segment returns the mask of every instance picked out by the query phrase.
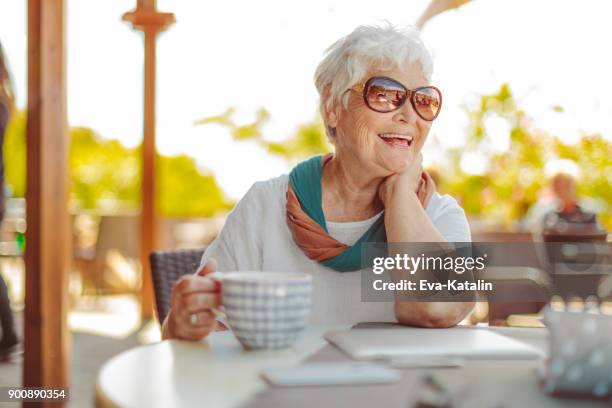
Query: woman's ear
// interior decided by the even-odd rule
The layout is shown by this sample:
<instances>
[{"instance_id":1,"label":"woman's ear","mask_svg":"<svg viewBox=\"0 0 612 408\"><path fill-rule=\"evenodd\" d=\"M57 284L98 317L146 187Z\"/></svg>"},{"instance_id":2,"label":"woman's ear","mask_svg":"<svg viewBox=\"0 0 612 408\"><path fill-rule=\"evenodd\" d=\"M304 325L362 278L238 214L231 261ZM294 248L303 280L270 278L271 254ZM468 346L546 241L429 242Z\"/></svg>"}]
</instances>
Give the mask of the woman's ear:
<instances>
[{"instance_id":1,"label":"woman's ear","mask_svg":"<svg viewBox=\"0 0 612 408\"><path fill-rule=\"evenodd\" d=\"M337 104L332 101L331 92L331 86L327 85L325 88L323 97L324 99L324 105L323 103L324 108L325 122L328 128L336 128L338 123L338 119Z\"/></svg>"}]
</instances>

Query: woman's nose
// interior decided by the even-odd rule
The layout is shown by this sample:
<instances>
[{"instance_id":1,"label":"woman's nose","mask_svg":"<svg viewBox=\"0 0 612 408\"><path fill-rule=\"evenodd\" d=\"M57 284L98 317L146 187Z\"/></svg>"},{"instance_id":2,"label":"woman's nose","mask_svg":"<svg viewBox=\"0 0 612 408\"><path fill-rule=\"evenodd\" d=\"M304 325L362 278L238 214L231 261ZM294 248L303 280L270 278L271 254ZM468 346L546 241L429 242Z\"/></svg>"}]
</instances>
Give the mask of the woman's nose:
<instances>
[{"instance_id":1,"label":"woman's nose","mask_svg":"<svg viewBox=\"0 0 612 408\"><path fill-rule=\"evenodd\" d=\"M401 123L411 124L415 124L418 118L418 116L408 99L397 111L395 117Z\"/></svg>"}]
</instances>

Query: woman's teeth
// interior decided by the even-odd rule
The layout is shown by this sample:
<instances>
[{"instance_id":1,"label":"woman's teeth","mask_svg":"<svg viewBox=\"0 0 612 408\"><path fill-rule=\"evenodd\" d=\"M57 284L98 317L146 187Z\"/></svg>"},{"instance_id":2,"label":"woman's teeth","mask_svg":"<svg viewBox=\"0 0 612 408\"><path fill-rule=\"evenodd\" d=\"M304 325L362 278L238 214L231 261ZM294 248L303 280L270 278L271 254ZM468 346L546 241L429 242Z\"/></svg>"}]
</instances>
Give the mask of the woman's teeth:
<instances>
[{"instance_id":1,"label":"woman's teeth","mask_svg":"<svg viewBox=\"0 0 612 408\"><path fill-rule=\"evenodd\" d=\"M379 134L380 139L381 138L388 144L395 146L409 147L412 143L414 137L407 135L388 133L383 134Z\"/></svg>"}]
</instances>

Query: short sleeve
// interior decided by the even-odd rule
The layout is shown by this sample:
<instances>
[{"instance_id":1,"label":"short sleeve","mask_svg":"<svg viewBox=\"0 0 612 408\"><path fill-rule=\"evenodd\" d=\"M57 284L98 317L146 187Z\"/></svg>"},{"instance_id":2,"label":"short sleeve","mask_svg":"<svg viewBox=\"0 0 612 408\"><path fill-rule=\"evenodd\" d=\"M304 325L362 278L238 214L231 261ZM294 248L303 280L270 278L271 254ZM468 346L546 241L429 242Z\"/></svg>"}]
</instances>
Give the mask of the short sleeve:
<instances>
[{"instance_id":1,"label":"short sleeve","mask_svg":"<svg viewBox=\"0 0 612 408\"><path fill-rule=\"evenodd\" d=\"M255 183L238 203L228 216L222 229L219 234L206 250L201 261L201 266L213 258L216 262L218 271L222 272L244 270L260 270L262 266L262 247L260 230L263 205L260 183Z\"/></svg>"},{"instance_id":2,"label":"short sleeve","mask_svg":"<svg viewBox=\"0 0 612 408\"><path fill-rule=\"evenodd\" d=\"M468 221L464 211L455 199L448 195L438 195L438 201L432 222L445 239L449 242L471 242L471 234Z\"/></svg>"}]
</instances>

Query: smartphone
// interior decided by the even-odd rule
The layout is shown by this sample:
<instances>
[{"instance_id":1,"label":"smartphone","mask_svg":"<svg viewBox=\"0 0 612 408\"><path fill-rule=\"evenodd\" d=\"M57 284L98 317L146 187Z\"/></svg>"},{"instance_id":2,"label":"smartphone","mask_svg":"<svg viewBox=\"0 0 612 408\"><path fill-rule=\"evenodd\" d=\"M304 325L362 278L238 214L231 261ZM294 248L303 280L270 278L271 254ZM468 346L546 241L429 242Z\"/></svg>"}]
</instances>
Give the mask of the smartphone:
<instances>
[{"instance_id":1,"label":"smartphone","mask_svg":"<svg viewBox=\"0 0 612 408\"><path fill-rule=\"evenodd\" d=\"M335 385L370 384L390 383L398 381L402 376L401 371L391 368L382 364L366 362L323 362L319 363L308 363L292 367L270 368L263 370L261 375L269 384L279 387L308 386Z\"/></svg>"}]
</instances>

